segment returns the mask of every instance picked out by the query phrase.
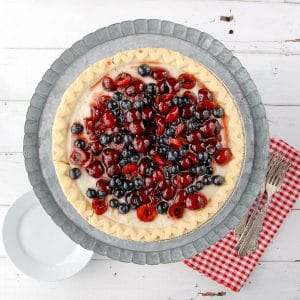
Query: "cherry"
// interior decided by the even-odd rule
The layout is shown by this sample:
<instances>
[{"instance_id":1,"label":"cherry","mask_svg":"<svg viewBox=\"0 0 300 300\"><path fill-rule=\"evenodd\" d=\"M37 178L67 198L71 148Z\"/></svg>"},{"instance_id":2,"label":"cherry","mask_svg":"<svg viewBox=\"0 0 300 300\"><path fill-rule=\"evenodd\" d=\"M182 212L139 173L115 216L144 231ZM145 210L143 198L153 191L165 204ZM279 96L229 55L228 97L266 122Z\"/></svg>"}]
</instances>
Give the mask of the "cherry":
<instances>
[{"instance_id":1,"label":"cherry","mask_svg":"<svg viewBox=\"0 0 300 300\"><path fill-rule=\"evenodd\" d=\"M176 191L176 189L172 186L167 187L164 191L163 189L161 196L166 200L170 200L173 199L174 195L175 197Z\"/></svg>"},{"instance_id":2,"label":"cherry","mask_svg":"<svg viewBox=\"0 0 300 300\"><path fill-rule=\"evenodd\" d=\"M120 151L115 149L109 148L107 148L103 150L102 155L102 160L105 166L108 167L115 163L119 161L121 157Z\"/></svg>"},{"instance_id":3,"label":"cherry","mask_svg":"<svg viewBox=\"0 0 300 300\"><path fill-rule=\"evenodd\" d=\"M87 171L89 175L95 178L100 178L102 175L104 171L102 166L100 162L101 161L94 161L91 165L86 168Z\"/></svg>"},{"instance_id":4,"label":"cherry","mask_svg":"<svg viewBox=\"0 0 300 300\"><path fill-rule=\"evenodd\" d=\"M174 203L169 207L168 214L169 216L176 219L182 218L184 211L184 207L182 203Z\"/></svg>"},{"instance_id":5,"label":"cherry","mask_svg":"<svg viewBox=\"0 0 300 300\"><path fill-rule=\"evenodd\" d=\"M95 122L100 120L101 114L101 110L100 110L96 107L92 106L91 109L92 120L95 121Z\"/></svg>"},{"instance_id":6,"label":"cherry","mask_svg":"<svg viewBox=\"0 0 300 300\"><path fill-rule=\"evenodd\" d=\"M187 128L185 124L179 124L176 128L175 132L175 136L177 136L182 135L186 132Z\"/></svg>"},{"instance_id":7,"label":"cherry","mask_svg":"<svg viewBox=\"0 0 300 300\"><path fill-rule=\"evenodd\" d=\"M111 97L107 95L103 95L99 96L97 95L96 101L95 105L100 111L105 109L105 103L111 100Z\"/></svg>"},{"instance_id":8,"label":"cherry","mask_svg":"<svg viewBox=\"0 0 300 300\"><path fill-rule=\"evenodd\" d=\"M168 92L173 93L175 93L179 91L181 87L181 82L176 79L172 77L167 77L165 80L165 82L168 88Z\"/></svg>"},{"instance_id":9,"label":"cherry","mask_svg":"<svg viewBox=\"0 0 300 300\"><path fill-rule=\"evenodd\" d=\"M101 123L104 127L104 128L108 129L113 127L116 123L117 122L115 117L112 111L108 110L104 112L102 118Z\"/></svg>"},{"instance_id":10,"label":"cherry","mask_svg":"<svg viewBox=\"0 0 300 300\"><path fill-rule=\"evenodd\" d=\"M90 148L94 155L100 155L101 152L103 147L102 146L100 142L99 141L95 141L91 143L90 144Z\"/></svg>"},{"instance_id":11,"label":"cherry","mask_svg":"<svg viewBox=\"0 0 300 300\"><path fill-rule=\"evenodd\" d=\"M199 88L198 94L198 98L200 102L203 101L213 101L213 96L211 92L207 89L202 89L204 88L200 89Z\"/></svg>"},{"instance_id":12,"label":"cherry","mask_svg":"<svg viewBox=\"0 0 300 300\"><path fill-rule=\"evenodd\" d=\"M137 216L141 221L146 222L150 222L154 220L157 215L156 209L150 204L142 204L137 210Z\"/></svg>"},{"instance_id":13,"label":"cherry","mask_svg":"<svg viewBox=\"0 0 300 300\"><path fill-rule=\"evenodd\" d=\"M91 165L94 161L94 156L92 154L88 154L88 157L86 161L84 163L83 161L82 167L86 168L87 167Z\"/></svg>"},{"instance_id":14,"label":"cherry","mask_svg":"<svg viewBox=\"0 0 300 300\"><path fill-rule=\"evenodd\" d=\"M178 79L181 83L182 87L186 89L191 89L195 87L196 83L196 79L193 75L186 73L184 73L179 75Z\"/></svg>"},{"instance_id":15,"label":"cherry","mask_svg":"<svg viewBox=\"0 0 300 300\"><path fill-rule=\"evenodd\" d=\"M179 190L176 197L176 201L180 203L184 204L187 197L187 192L186 194L185 190Z\"/></svg>"},{"instance_id":16,"label":"cherry","mask_svg":"<svg viewBox=\"0 0 300 300\"><path fill-rule=\"evenodd\" d=\"M87 133L89 134L95 130L95 122L90 118L85 118L85 125Z\"/></svg>"},{"instance_id":17,"label":"cherry","mask_svg":"<svg viewBox=\"0 0 300 300\"><path fill-rule=\"evenodd\" d=\"M113 164L109 167L108 167L106 171L108 176L111 177L118 175L119 175L123 172L122 171L121 167L117 164Z\"/></svg>"},{"instance_id":18,"label":"cherry","mask_svg":"<svg viewBox=\"0 0 300 300\"><path fill-rule=\"evenodd\" d=\"M83 164L88 158L88 157L87 153L82 150L83 149L78 148L74 148L74 149L70 156L70 160L71 164L75 165L79 165L79 166Z\"/></svg>"},{"instance_id":19,"label":"cherry","mask_svg":"<svg viewBox=\"0 0 300 300\"><path fill-rule=\"evenodd\" d=\"M179 138L170 138L169 143L169 145L173 147L173 148L177 150L181 148L182 146L182 140Z\"/></svg>"},{"instance_id":20,"label":"cherry","mask_svg":"<svg viewBox=\"0 0 300 300\"><path fill-rule=\"evenodd\" d=\"M168 113L171 109L172 108L172 104L171 101L161 101L157 104L155 104L155 108L157 109L160 114L164 115Z\"/></svg>"},{"instance_id":21,"label":"cherry","mask_svg":"<svg viewBox=\"0 0 300 300\"><path fill-rule=\"evenodd\" d=\"M132 109L132 110L126 112L125 116L125 120L128 122L136 122L142 120L142 116L141 112L136 109Z\"/></svg>"},{"instance_id":22,"label":"cherry","mask_svg":"<svg viewBox=\"0 0 300 300\"><path fill-rule=\"evenodd\" d=\"M156 127L156 132L157 136L160 136L164 134L165 130L165 125L162 118L158 116L155 116L154 118L157 128Z\"/></svg>"},{"instance_id":23,"label":"cherry","mask_svg":"<svg viewBox=\"0 0 300 300\"><path fill-rule=\"evenodd\" d=\"M124 124L127 129L130 132L128 133L135 134L143 134L145 131L145 127L142 121L138 121L136 122L128 123L128 122Z\"/></svg>"},{"instance_id":24,"label":"cherry","mask_svg":"<svg viewBox=\"0 0 300 300\"><path fill-rule=\"evenodd\" d=\"M166 189L166 188L171 186L171 184L170 180L166 179L165 179L163 180L162 180L158 183L157 188L162 191Z\"/></svg>"},{"instance_id":25,"label":"cherry","mask_svg":"<svg viewBox=\"0 0 300 300\"><path fill-rule=\"evenodd\" d=\"M194 153L190 152L189 151L186 155L186 157L190 159L191 160L193 164L195 164L199 163L199 159L198 158Z\"/></svg>"},{"instance_id":26,"label":"cherry","mask_svg":"<svg viewBox=\"0 0 300 300\"><path fill-rule=\"evenodd\" d=\"M180 166L182 170L186 170L190 169L190 168L192 165L192 161L189 159L191 158L185 157L180 161Z\"/></svg>"},{"instance_id":27,"label":"cherry","mask_svg":"<svg viewBox=\"0 0 300 300\"><path fill-rule=\"evenodd\" d=\"M127 175L130 174L136 174L138 170L138 165L135 163L130 163L128 164L123 167L123 173Z\"/></svg>"},{"instance_id":28,"label":"cherry","mask_svg":"<svg viewBox=\"0 0 300 300\"><path fill-rule=\"evenodd\" d=\"M196 153L200 153L198 152L205 150L205 148L203 144L204 143L199 143L191 145L191 149Z\"/></svg>"},{"instance_id":29,"label":"cherry","mask_svg":"<svg viewBox=\"0 0 300 300\"><path fill-rule=\"evenodd\" d=\"M151 144L151 139L149 137L143 136L136 136L134 139L132 144L135 150L140 153L144 153L147 152Z\"/></svg>"},{"instance_id":30,"label":"cherry","mask_svg":"<svg viewBox=\"0 0 300 300\"><path fill-rule=\"evenodd\" d=\"M200 132L196 130L194 130L190 132L187 136L187 141L192 144L199 144L197 143L201 142L202 137Z\"/></svg>"},{"instance_id":31,"label":"cherry","mask_svg":"<svg viewBox=\"0 0 300 300\"><path fill-rule=\"evenodd\" d=\"M115 83L117 87L125 87L129 85L132 79L131 75L127 73L123 72L119 74L118 74L116 78L115 79Z\"/></svg>"},{"instance_id":32,"label":"cherry","mask_svg":"<svg viewBox=\"0 0 300 300\"><path fill-rule=\"evenodd\" d=\"M185 91L183 94L183 96L187 97L191 102L195 105L198 103L196 95L192 92L190 91Z\"/></svg>"},{"instance_id":33,"label":"cherry","mask_svg":"<svg viewBox=\"0 0 300 300\"><path fill-rule=\"evenodd\" d=\"M167 162L163 159L161 155L157 154L154 154L150 156L161 166L163 166L167 165Z\"/></svg>"},{"instance_id":34,"label":"cherry","mask_svg":"<svg viewBox=\"0 0 300 300\"><path fill-rule=\"evenodd\" d=\"M173 107L169 113L167 115L165 119L166 124L167 123L171 123L175 121L179 116L179 107L175 106L176 107Z\"/></svg>"},{"instance_id":35,"label":"cherry","mask_svg":"<svg viewBox=\"0 0 300 300\"><path fill-rule=\"evenodd\" d=\"M144 89L144 84L141 80L137 79L134 79L129 86L125 88L125 92L127 96L131 97L141 93Z\"/></svg>"},{"instance_id":36,"label":"cherry","mask_svg":"<svg viewBox=\"0 0 300 300\"><path fill-rule=\"evenodd\" d=\"M149 176L146 176L144 179L146 189L147 188L149 188L154 186L155 184L154 179L153 181L153 177Z\"/></svg>"},{"instance_id":37,"label":"cherry","mask_svg":"<svg viewBox=\"0 0 300 300\"><path fill-rule=\"evenodd\" d=\"M142 109L142 119L145 120L152 120L152 119L154 115L153 109L150 107L146 107Z\"/></svg>"},{"instance_id":38,"label":"cherry","mask_svg":"<svg viewBox=\"0 0 300 300\"><path fill-rule=\"evenodd\" d=\"M180 189L183 188L187 187L188 185L192 183L193 179L193 178L190 174L186 173L180 173L182 174L178 174L173 177L173 182L174 186Z\"/></svg>"},{"instance_id":39,"label":"cherry","mask_svg":"<svg viewBox=\"0 0 300 300\"><path fill-rule=\"evenodd\" d=\"M185 203L187 208L191 210L195 210L204 208L206 205L208 201L205 195L199 193L197 194L189 194L186 199Z\"/></svg>"},{"instance_id":40,"label":"cherry","mask_svg":"<svg viewBox=\"0 0 300 300\"><path fill-rule=\"evenodd\" d=\"M152 175L153 177L153 179L154 183L158 183L159 182L165 178L163 171L160 169L155 169Z\"/></svg>"},{"instance_id":41,"label":"cherry","mask_svg":"<svg viewBox=\"0 0 300 300\"><path fill-rule=\"evenodd\" d=\"M182 109L181 116L185 119L190 119L195 111L195 106L192 104L189 104L185 105Z\"/></svg>"},{"instance_id":42,"label":"cherry","mask_svg":"<svg viewBox=\"0 0 300 300\"><path fill-rule=\"evenodd\" d=\"M208 100L204 100L200 102L197 107L199 109L204 109L213 110L215 108L215 104L212 102Z\"/></svg>"},{"instance_id":43,"label":"cherry","mask_svg":"<svg viewBox=\"0 0 300 300\"><path fill-rule=\"evenodd\" d=\"M218 121L219 120L213 119L208 121L204 124L204 125L200 130L200 131L203 136L203 137L208 138L216 135L221 131L222 127Z\"/></svg>"},{"instance_id":44,"label":"cherry","mask_svg":"<svg viewBox=\"0 0 300 300\"><path fill-rule=\"evenodd\" d=\"M215 160L217 163L222 165L228 163L230 160L232 156L231 152L229 148L223 148L219 150L218 150L215 155Z\"/></svg>"},{"instance_id":45,"label":"cherry","mask_svg":"<svg viewBox=\"0 0 300 300\"><path fill-rule=\"evenodd\" d=\"M96 184L96 186L101 192L106 193L110 193L111 191L111 190L109 186L109 181L105 179L99 179Z\"/></svg>"},{"instance_id":46,"label":"cherry","mask_svg":"<svg viewBox=\"0 0 300 300\"><path fill-rule=\"evenodd\" d=\"M154 67L152 69L152 77L158 81L160 81L168 77L169 76L169 72L166 70L162 68Z\"/></svg>"},{"instance_id":47,"label":"cherry","mask_svg":"<svg viewBox=\"0 0 300 300\"><path fill-rule=\"evenodd\" d=\"M112 78L108 76L104 76L102 80L102 84L103 88L109 91L113 91L117 88L115 83L113 79Z\"/></svg>"},{"instance_id":48,"label":"cherry","mask_svg":"<svg viewBox=\"0 0 300 300\"><path fill-rule=\"evenodd\" d=\"M95 212L97 215L101 215L105 213L107 211L108 207L108 206L105 200L100 198L94 198L92 201L92 207Z\"/></svg>"},{"instance_id":49,"label":"cherry","mask_svg":"<svg viewBox=\"0 0 300 300\"><path fill-rule=\"evenodd\" d=\"M148 190L144 189L141 190L140 189L138 193L140 201L144 204L146 204L150 202L151 201L149 196L148 194Z\"/></svg>"}]
</instances>

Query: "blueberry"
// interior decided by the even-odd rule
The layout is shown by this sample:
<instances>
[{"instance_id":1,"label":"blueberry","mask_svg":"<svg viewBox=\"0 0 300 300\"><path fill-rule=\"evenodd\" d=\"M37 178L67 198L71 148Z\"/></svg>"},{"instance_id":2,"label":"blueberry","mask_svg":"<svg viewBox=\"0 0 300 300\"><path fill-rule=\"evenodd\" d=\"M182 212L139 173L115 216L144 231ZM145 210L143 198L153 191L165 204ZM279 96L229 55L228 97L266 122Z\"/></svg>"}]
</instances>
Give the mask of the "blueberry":
<instances>
[{"instance_id":1,"label":"blueberry","mask_svg":"<svg viewBox=\"0 0 300 300\"><path fill-rule=\"evenodd\" d=\"M115 197L120 198L124 196L125 194L125 193L124 189L120 188L118 188L113 191L114 196L117 196Z\"/></svg>"},{"instance_id":2,"label":"blueberry","mask_svg":"<svg viewBox=\"0 0 300 300\"><path fill-rule=\"evenodd\" d=\"M202 188L203 190L204 184L201 180L200 180L195 183L195 184L197 191L201 190Z\"/></svg>"},{"instance_id":3,"label":"blueberry","mask_svg":"<svg viewBox=\"0 0 300 300\"><path fill-rule=\"evenodd\" d=\"M88 188L88 190L86 192L86 196L89 198L96 198L97 197L97 193L95 189Z\"/></svg>"},{"instance_id":4,"label":"blueberry","mask_svg":"<svg viewBox=\"0 0 300 300\"><path fill-rule=\"evenodd\" d=\"M121 101L123 98L123 94L121 92L117 91L115 93L114 91L112 98L117 101Z\"/></svg>"},{"instance_id":5,"label":"blueberry","mask_svg":"<svg viewBox=\"0 0 300 300\"><path fill-rule=\"evenodd\" d=\"M119 108L118 108L114 110L113 109L113 114L115 117L119 117L121 114L121 112Z\"/></svg>"},{"instance_id":6,"label":"blueberry","mask_svg":"<svg viewBox=\"0 0 300 300\"><path fill-rule=\"evenodd\" d=\"M134 187L134 182L130 180L125 180L123 183L123 188L125 191L129 191L133 190L135 186Z\"/></svg>"},{"instance_id":7,"label":"blueberry","mask_svg":"<svg viewBox=\"0 0 300 300\"><path fill-rule=\"evenodd\" d=\"M189 103L190 101L190 99L186 96L182 96L180 101L179 106L183 106Z\"/></svg>"},{"instance_id":8,"label":"blueberry","mask_svg":"<svg viewBox=\"0 0 300 300\"><path fill-rule=\"evenodd\" d=\"M174 164L174 166L173 164L170 170L171 173L174 174L178 174L180 170L180 168L178 164Z\"/></svg>"},{"instance_id":9,"label":"blueberry","mask_svg":"<svg viewBox=\"0 0 300 300\"><path fill-rule=\"evenodd\" d=\"M133 105L131 101L127 99L124 99L123 101L122 99L121 106L124 110L128 110L132 109Z\"/></svg>"},{"instance_id":10,"label":"blueberry","mask_svg":"<svg viewBox=\"0 0 300 300\"><path fill-rule=\"evenodd\" d=\"M121 214L125 214L129 212L130 211L130 207L129 205L125 203L121 203L118 208L119 213Z\"/></svg>"},{"instance_id":11,"label":"blueberry","mask_svg":"<svg viewBox=\"0 0 300 300\"><path fill-rule=\"evenodd\" d=\"M109 202L109 206L112 208L118 208L119 204L119 202L116 198L112 198Z\"/></svg>"},{"instance_id":12,"label":"blueberry","mask_svg":"<svg viewBox=\"0 0 300 300\"><path fill-rule=\"evenodd\" d=\"M78 179L81 175L81 172L79 168L72 168L69 172L69 177L74 180L74 179Z\"/></svg>"},{"instance_id":13,"label":"blueberry","mask_svg":"<svg viewBox=\"0 0 300 300\"><path fill-rule=\"evenodd\" d=\"M133 139L131 135L127 134L125 134L123 138L124 138L124 144L128 146L128 145L132 144Z\"/></svg>"},{"instance_id":14,"label":"blueberry","mask_svg":"<svg viewBox=\"0 0 300 300\"><path fill-rule=\"evenodd\" d=\"M138 189L142 187L143 187L144 183L143 179L138 177L139 178L135 178L133 181L135 188Z\"/></svg>"},{"instance_id":15,"label":"blueberry","mask_svg":"<svg viewBox=\"0 0 300 300\"><path fill-rule=\"evenodd\" d=\"M158 203L156 208L158 213L161 214L166 214L168 210L169 206L169 205L166 201L162 201Z\"/></svg>"},{"instance_id":16,"label":"blueberry","mask_svg":"<svg viewBox=\"0 0 300 300\"><path fill-rule=\"evenodd\" d=\"M208 175L204 175L202 179L203 184L206 185L210 185L212 182L212 177Z\"/></svg>"},{"instance_id":17,"label":"blueberry","mask_svg":"<svg viewBox=\"0 0 300 300\"><path fill-rule=\"evenodd\" d=\"M143 64L139 66L138 69L138 74L143 77L148 76L150 76L152 74L152 70L150 66L146 64Z\"/></svg>"},{"instance_id":18,"label":"blueberry","mask_svg":"<svg viewBox=\"0 0 300 300\"><path fill-rule=\"evenodd\" d=\"M186 155L188 151L187 150L186 148L181 148L178 152L180 157L182 157Z\"/></svg>"},{"instance_id":19,"label":"blueberry","mask_svg":"<svg viewBox=\"0 0 300 300\"><path fill-rule=\"evenodd\" d=\"M167 152L167 159L171 161L175 161L178 157L178 153L173 149L169 149Z\"/></svg>"},{"instance_id":20,"label":"blueberry","mask_svg":"<svg viewBox=\"0 0 300 300\"><path fill-rule=\"evenodd\" d=\"M127 164L129 163L128 159L124 159L124 158L120 160L118 164L122 167L123 167Z\"/></svg>"},{"instance_id":21,"label":"blueberry","mask_svg":"<svg viewBox=\"0 0 300 300\"><path fill-rule=\"evenodd\" d=\"M147 176L151 176L154 172L154 168L148 167L145 172L145 173Z\"/></svg>"},{"instance_id":22,"label":"blueberry","mask_svg":"<svg viewBox=\"0 0 300 300\"><path fill-rule=\"evenodd\" d=\"M167 136L170 137L175 135L175 128L171 126L167 128L166 133Z\"/></svg>"},{"instance_id":23,"label":"blueberry","mask_svg":"<svg viewBox=\"0 0 300 300\"><path fill-rule=\"evenodd\" d=\"M129 162L133 163L137 163L138 162L140 158L138 154L134 154L136 155L131 155L133 156L129 157Z\"/></svg>"},{"instance_id":24,"label":"blueberry","mask_svg":"<svg viewBox=\"0 0 300 300\"><path fill-rule=\"evenodd\" d=\"M167 144L168 142L168 138L164 136L162 136L158 138L158 143L161 144Z\"/></svg>"},{"instance_id":25,"label":"blueberry","mask_svg":"<svg viewBox=\"0 0 300 300\"><path fill-rule=\"evenodd\" d=\"M217 107L213 109L212 112L213 116L217 118L221 118L224 114L224 109L221 107Z\"/></svg>"},{"instance_id":26,"label":"blueberry","mask_svg":"<svg viewBox=\"0 0 300 300\"><path fill-rule=\"evenodd\" d=\"M139 110L143 109L145 104L144 104L143 100L136 100L133 104L133 106L134 108Z\"/></svg>"},{"instance_id":27,"label":"blueberry","mask_svg":"<svg viewBox=\"0 0 300 300\"><path fill-rule=\"evenodd\" d=\"M204 175L206 172L206 166L202 165L195 165L197 166L193 166L191 169L191 173L194 175Z\"/></svg>"},{"instance_id":28,"label":"blueberry","mask_svg":"<svg viewBox=\"0 0 300 300\"><path fill-rule=\"evenodd\" d=\"M114 110L118 108L118 103L114 100L109 100L111 101L107 101L105 104L106 108L109 110Z\"/></svg>"},{"instance_id":29,"label":"blueberry","mask_svg":"<svg viewBox=\"0 0 300 300\"><path fill-rule=\"evenodd\" d=\"M149 97L145 97L143 100L145 106L151 106L153 103L153 99L152 99Z\"/></svg>"},{"instance_id":30,"label":"blueberry","mask_svg":"<svg viewBox=\"0 0 300 300\"><path fill-rule=\"evenodd\" d=\"M71 133L74 134L79 134L83 131L83 127L82 125L78 123L74 123L71 128Z\"/></svg>"},{"instance_id":31,"label":"blueberry","mask_svg":"<svg viewBox=\"0 0 300 300\"><path fill-rule=\"evenodd\" d=\"M123 141L123 136L120 134L115 134L113 137L113 142L116 144L121 144Z\"/></svg>"},{"instance_id":32,"label":"blueberry","mask_svg":"<svg viewBox=\"0 0 300 300\"><path fill-rule=\"evenodd\" d=\"M103 198L106 197L108 193L104 191L100 190L97 191L97 195L99 198Z\"/></svg>"},{"instance_id":33,"label":"blueberry","mask_svg":"<svg viewBox=\"0 0 300 300\"><path fill-rule=\"evenodd\" d=\"M198 153L198 157L200 161L205 161L209 159L210 157L208 153L204 151L202 151Z\"/></svg>"},{"instance_id":34,"label":"blueberry","mask_svg":"<svg viewBox=\"0 0 300 300\"><path fill-rule=\"evenodd\" d=\"M224 183L224 179L223 177L219 175L216 175L212 177L212 180L213 184L218 185L222 185Z\"/></svg>"},{"instance_id":35,"label":"blueberry","mask_svg":"<svg viewBox=\"0 0 300 300\"><path fill-rule=\"evenodd\" d=\"M203 165L208 166L211 164L212 160L211 158L206 159L208 160L202 161L202 163Z\"/></svg>"},{"instance_id":36,"label":"blueberry","mask_svg":"<svg viewBox=\"0 0 300 300\"><path fill-rule=\"evenodd\" d=\"M160 146L160 148L159 146L157 150L158 154L162 154L163 155L167 153L167 147L165 146Z\"/></svg>"},{"instance_id":37,"label":"blueberry","mask_svg":"<svg viewBox=\"0 0 300 300\"><path fill-rule=\"evenodd\" d=\"M125 158L129 158L131 155L132 153L133 152L127 149L124 149L122 152L122 156Z\"/></svg>"},{"instance_id":38,"label":"blueberry","mask_svg":"<svg viewBox=\"0 0 300 300\"><path fill-rule=\"evenodd\" d=\"M190 121L189 123L188 121L188 130L198 130L200 126L200 125L199 123L194 121Z\"/></svg>"},{"instance_id":39,"label":"blueberry","mask_svg":"<svg viewBox=\"0 0 300 300\"><path fill-rule=\"evenodd\" d=\"M118 176L114 176L110 181L109 183L109 187L113 189L115 189L120 187L124 184L123 183L122 177Z\"/></svg>"},{"instance_id":40,"label":"blueberry","mask_svg":"<svg viewBox=\"0 0 300 300\"><path fill-rule=\"evenodd\" d=\"M119 123L123 123L125 120L125 118L124 114L121 114L117 116L117 120ZM113 112L117 112L119 110L116 110Z\"/></svg>"},{"instance_id":41,"label":"blueberry","mask_svg":"<svg viewBox=\"0 0 300 300\"><path fill-rule=\"evenodd\" d=\"M85 141L81 139L77 139L79 140L75 140L74 145L76 148L84 149L86 145Z\"/></svg>"},{"instance_id":42,"label":"blueberry","mask_svg":"<svg viewBox=\"0 0 300 300\"><path fill-rule=\"evenodd\" d=\"M178 106L180 102L180 97L176 96L172 99L172 103L174 106Z\"/></svg>"},{"instance_id":43,"label":"blueberry","mask_svg":"<svg viewBox=\"0 0 300 300\"><path fill-rule=\"evenodd\" d=\"M157 168L158 165L156 161L155 160L151 160L149 163L149 167L153 168L153 169Z\"/></svg>"},{"instance_id":44,"label":"blueberry","mask_svg":"<svg viewBox=\"0 0 300 300\"><path fill-rule=\"evenodd\" d=\"M189 194L197 192L197 187L195 185L191 185L187 187L187 193L189 193Z\"/></svg>"},{"instance_id":45,"label":"blueberry","mask_svg":"<svg viewBox=\"0 0 300 300\"><path fill-rule=\"evenodd\" d=\"M213 173L213 168L209 166L207 167L206 168L205 174L206 173L208 175L212 175Z\"/></svg>"},{"instance_id":46,"label":"blueberry","mask_svg":"<svg viewBox=\"0 0 300 300\"><path fill-rule=\"evenodd\" d=\"M158 93L158 88L156 84L154 83L148 83L150 84L146 84L145 89L145 93L146 97L150 97L150 98L154 99Z\"/></svg>"},{"instance_id":47,"label":"blueberry","mask_svg":"<svg viewBox=\"0 0 300 300\"><path fill-rule=\"evenodd\" d=\"M107 134L101 134L100 139L99 139L101 144L106 145L104 144L109 144L111 141L111 136Z\"/></svg>"},{"instance_id":48,"label":"blueberry","mask_svg":"<svg viewBox=\"0 0 300 300\"><path fill-rule=\"evenodd\" d=\"M169 170L165 170L165 175L167 179L171 179L172 175L171 171Z\"/></svg>"}]
</instances>

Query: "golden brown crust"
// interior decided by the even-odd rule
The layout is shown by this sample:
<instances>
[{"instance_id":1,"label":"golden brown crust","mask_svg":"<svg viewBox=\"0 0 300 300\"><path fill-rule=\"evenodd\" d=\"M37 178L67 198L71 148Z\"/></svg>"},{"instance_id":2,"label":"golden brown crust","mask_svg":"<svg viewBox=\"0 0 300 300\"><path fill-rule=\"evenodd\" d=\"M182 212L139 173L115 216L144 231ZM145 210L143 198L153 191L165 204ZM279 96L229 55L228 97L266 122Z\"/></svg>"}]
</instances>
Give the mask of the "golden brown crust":
<instances>
[{"instance_id":1,"label":"golden brown crust","mask_svg":"<svg viewBox=\"0 0 300 300\"><path fill-rule=\"evenodd\" d=\"M244 144L243 125L237 107L225 87L207 68L178 53L164 48L144 48L120 52L112 57L101 60L84 71L65 92L57 111L52 130L52 151L55 168L58 179L67 199L71 202L79 214L95 227L108 234L124 239L143 241L151 241L168 239L180 236L197 228L216 214L230 196L236 185L241 169L244 156ZM130 215L126 217L115 212L98 216L94 214L88 199L81 192L75 181L71 180L68 175L69 170L67 137L70 126L70 119L78 101L85 91L102 76L117 66L126 65L142 62L153 62L153 61L172 66L183 72L191 73L213 93L219 104L223 107L228 118L227 129L230 137L229 145L234 158L228 163L225 176L225 184L219 187L209 199L208 205L202 210L186 212L183 218L163 227L155 227L158 223L142 224L127 225L124 218L130 218Z\"/></svg>"}]
</instances>

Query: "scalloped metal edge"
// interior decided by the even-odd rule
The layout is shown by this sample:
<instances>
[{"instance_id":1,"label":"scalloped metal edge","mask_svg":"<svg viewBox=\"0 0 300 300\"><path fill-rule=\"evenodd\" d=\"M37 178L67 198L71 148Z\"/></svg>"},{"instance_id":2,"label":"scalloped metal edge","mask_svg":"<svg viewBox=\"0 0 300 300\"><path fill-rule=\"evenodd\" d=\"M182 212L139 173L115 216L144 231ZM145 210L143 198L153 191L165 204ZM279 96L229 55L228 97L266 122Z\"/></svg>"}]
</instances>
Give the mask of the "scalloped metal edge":
<instances>
[{"instance_id":1,"label":"scalloped metal edge","mask_svg":"<svg viewBox=\"0 0 300 300\"><path fill-rule=\"evenodd\" d=\"M269 131L264 107L261 103L261 99L254 83L246 70L239 61L223 44L208 34L201 31L168 21L163 21L155 19L139 19L114 24L96 31L87 35L82 39L73 44L71 48L65 50L46 72L37 86L26 115L25 132L23 144L23 150L25 161L25 166L28 173L29 180L37 197L46 211L57 225L75 242L87 249L123 262L132 262L138 264L153 264L177 262L192 256L213 244L235 226L248 210L259 190L264 174L267 162L267 157L269 149ZM38 154L38 134L39 122L45 102L53 86L63 72L70 65L80 56L95 46L110 40L137 34L138 33L150 33L164 35L187 41L205 50L228 69L243 92L244 99L248 102L254 122L254 145L255 149L252 172L243 195L234 210L225 218L223 223L219 224L203 237L184 246L162 251L151 251L147 252L126 250L111 246L97 240L81 230L72 222L66 216L58 206L43 179Z\"/></svg>"}]
</instances>

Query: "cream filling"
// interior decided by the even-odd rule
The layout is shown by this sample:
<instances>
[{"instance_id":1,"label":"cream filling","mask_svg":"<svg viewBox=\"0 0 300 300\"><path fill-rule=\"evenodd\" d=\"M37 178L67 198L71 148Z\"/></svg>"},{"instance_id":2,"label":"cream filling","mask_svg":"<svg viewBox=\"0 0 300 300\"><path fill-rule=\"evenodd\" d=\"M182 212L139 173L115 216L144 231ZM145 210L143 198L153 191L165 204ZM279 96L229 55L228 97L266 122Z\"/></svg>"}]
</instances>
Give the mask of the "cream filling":
<instances>
[{"instance_id":1,"label":"cream filling","mask_svg":"<svg viewBox=\"0 0 300 300\"><path fill-rule=\"evenodd\" d=\"M145 228L149 228L166 227L178 222L178 221L168 217L165 215L159 215L151 222L141 222L136 216L136 211L132 210L128 213L124 215L120 214L117 209L111 209L110 207L104 215L109 218L119 223L130 226ZM112 94L112 92L106 92L100 83L93 91L88 90L82 94L79 99L73 114L70 119L70 125L78 121L82 123L84 118L90 115L90 104L93 100L93 96L100 93L106 94ZM124 66L120 66L113 68L108 74L114 79L120 72L126 72L137 78L139 78L146 83L157 82L150 77L141 77L137 71L137 65ZM84 197L91 203L91 199L85 196L88 188L95 188L98 179L96 179L88 175L86 171L82 169L82 175L76 182L77 185ZM218 188L217 186L211 185L204 187L200 192L206 195L209 200ZM174 67L164 64L159 64L159 66L169 71L171 76L177 78L182 73ZM214 174L225 176L226 174L227 166L222 166L215 164L213 166L214 170ZM68 130L67 144L68 152L68 156L70 155L72 146L71 139L71 134ZM181 220L190 217L188 216L196 212L186 209L185 208L184 216ZM196 86L192 90L196 95L200 86ZM224 142L224 130L221 130L222 139ZM107 198L108 202L113 196L108 196ZM184 89L181 89L180 93L184 93ZM120 202L125 201L121 197Z\"/></svg>"}]
</instances>

